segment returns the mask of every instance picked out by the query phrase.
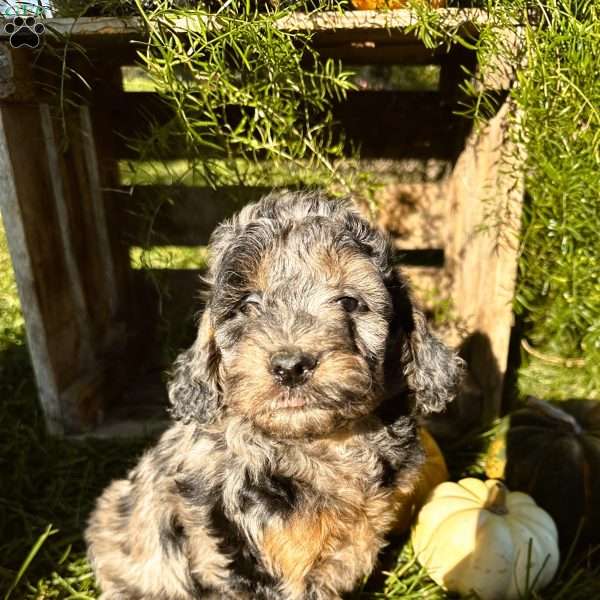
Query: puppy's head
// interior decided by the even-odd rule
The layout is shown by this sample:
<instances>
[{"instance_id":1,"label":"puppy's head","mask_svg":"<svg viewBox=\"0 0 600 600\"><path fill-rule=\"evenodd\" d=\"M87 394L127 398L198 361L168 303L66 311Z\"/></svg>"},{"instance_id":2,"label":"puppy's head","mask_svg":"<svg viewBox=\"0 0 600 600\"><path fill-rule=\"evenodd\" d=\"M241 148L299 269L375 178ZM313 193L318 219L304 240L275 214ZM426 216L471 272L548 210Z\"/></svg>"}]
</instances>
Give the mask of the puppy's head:
<instances>
[{"instance_id":1,"label":"puppy's head","mask_svg":"<svg viewBox=\"0 0 600 600\"><path fill-rule=\"evenodd\" d=\"M286 193L271 195L239 212L233 219L219 226L211 239L210 291L195 345L179 357L169 389L174 418L211 423L227 413L243 417L270 434L283 437L322 435L373 412L382 402L402 402L400 395L419 412L440 411L452 398L460 379L461 361L429 333L423 315L413 308L406 284L390 266L388 241L364 220L344 201L327 199L319 195Z\"/></svg>"}]
</instances>

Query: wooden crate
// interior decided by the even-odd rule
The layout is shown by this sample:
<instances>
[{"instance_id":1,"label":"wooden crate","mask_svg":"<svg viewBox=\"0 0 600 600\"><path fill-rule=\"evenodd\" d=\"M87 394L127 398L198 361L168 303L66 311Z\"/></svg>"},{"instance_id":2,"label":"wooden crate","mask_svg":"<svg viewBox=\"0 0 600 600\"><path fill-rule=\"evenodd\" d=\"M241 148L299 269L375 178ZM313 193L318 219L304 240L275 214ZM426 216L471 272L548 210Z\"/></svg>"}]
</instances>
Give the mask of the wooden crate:
<instances>
[{"instance_id":1,"label":"wooden crate","mask_svg":"<svg viewBox=\"0 0 600 600\"><path fill-rule=\"evenodd\" d=\"M124 93L120 67L134 63L135 53L130 41L143 37L136 19L91 18L74 21L54 19L46 26L71 35L91 60L80 63L95 85L86 105L66 111L69 146L63 147L62 121L56 118L38 82L44 78L45 53L37 57L35 66L31 51L0 46L0 202L26 323L28 345L49 430L57 434L95 433L102 436L141 430L164 417L165 394L161 374L166 366L159 352L161 317L174 322L197 308L198 272L193 269L145 271L131 269L130 248L166 244L190 246L205 245L214 225L240 206L227 198L257 199L264 189L218 190L170 187L166 191L170 199L155 216L151 236L138 217L140 207L166 190L157 185L140 186L132 194L120 180L118 160L136 158L122 138L141 125L140 113L150 107L160 113L152 93ZM464 68L475 69L475 55L461 47L432 51L404 30L415 17L410 11L360 12L345 14L300 15L281 23L281 27L314 31L313 44L323 56L340 58L350 65L439 65L440 85L429 91L356 91L335 112L350 138L362 144L362 156L372 160L373 168L394 171L377 220L388 226L394 210L399 210L406 227L390 232L418 286L439 285L451 299L454 313L463 328L446 336L469 360L474 385L483 400L479 417L488 418L499 411L512 319L511 305L516 273L516 241L522 197L522 176L504 159L510 149L508 113L511 109L501 77L488 83L498 89L499 108L486 127L475 132L471 123L455 115ZM484 13L448 9L442 14L457 26L474 32ZM154 277L170 282L171 297L163 303L151 285ZM502 214L503 227L482 231L491 214ZM193 336L193 324L188 320L188 336Z\"/></svg>"}]
</instances>

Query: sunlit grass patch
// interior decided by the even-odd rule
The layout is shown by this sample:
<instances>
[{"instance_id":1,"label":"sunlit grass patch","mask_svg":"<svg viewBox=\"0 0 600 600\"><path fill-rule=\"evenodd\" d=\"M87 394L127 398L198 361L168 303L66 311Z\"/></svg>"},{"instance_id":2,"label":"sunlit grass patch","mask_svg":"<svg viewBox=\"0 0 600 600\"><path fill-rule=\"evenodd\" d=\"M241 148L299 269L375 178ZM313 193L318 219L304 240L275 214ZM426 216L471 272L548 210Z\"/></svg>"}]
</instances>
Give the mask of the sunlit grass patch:
<instances>
[{"instance_id":1,"label":"sunlit grass patch","mask_svg":"<svg viewBox=\"0 0 600 600\"><path fill-rule=\"evenodd\" d=\"M149 76L146 70L139 66L123 66L121 69L123 91L132 93L141 92L156 92L156 87Z\"/></svg>"},{"instance_id":2,"label":"sunlit grass patch","mask_svg":"<svg viewBox=\"0 0 600 600\"><path fill-rule=\"evenodd\" d=\"M157 246L149 248L135 247L130 247L130 264L133 269L205 269L207 265L208 254L208 250L206 246L194 247L172 246Z\"/></svg>"}]
</instances>

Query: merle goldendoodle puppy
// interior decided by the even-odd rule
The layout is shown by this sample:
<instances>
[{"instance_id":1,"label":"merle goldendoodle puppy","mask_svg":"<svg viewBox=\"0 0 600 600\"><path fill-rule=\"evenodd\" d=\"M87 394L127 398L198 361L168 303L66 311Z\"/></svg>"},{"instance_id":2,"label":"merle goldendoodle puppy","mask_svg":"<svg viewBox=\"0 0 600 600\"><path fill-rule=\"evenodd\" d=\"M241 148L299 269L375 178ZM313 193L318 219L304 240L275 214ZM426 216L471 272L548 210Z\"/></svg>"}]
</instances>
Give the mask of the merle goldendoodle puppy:
<instances>
[{"instance_id":1,"label":"merle goldendoodle puppy","mask_svg":"<svg viewBox=\"0 0 600 600\"><path fill-rule=\"evenodd\" d=\"M369 573L406 495L414 486L424 459L415 421L417 414L441 410L452 399L460 379L462 362L428 331L423 315L412 306L406 282L391 268L389 243L345 202L307 193L273 193L215 229L210 246L209 293L195 343L177 359L169 389L175 423L124 480L114 481L99 499L86 533L89 555L106 600L189 600L193 598L311 600L337 599Z\"/></svg>"}]
</instances>

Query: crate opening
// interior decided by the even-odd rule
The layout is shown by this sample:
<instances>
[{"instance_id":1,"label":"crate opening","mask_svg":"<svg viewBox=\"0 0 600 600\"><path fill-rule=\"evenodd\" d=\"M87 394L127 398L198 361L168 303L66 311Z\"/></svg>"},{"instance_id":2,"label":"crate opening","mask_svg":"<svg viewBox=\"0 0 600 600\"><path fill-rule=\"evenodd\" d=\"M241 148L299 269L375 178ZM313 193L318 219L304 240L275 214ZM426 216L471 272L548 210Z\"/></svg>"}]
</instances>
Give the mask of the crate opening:
<instances>
[{"instance_id":1,"label":"crate opening","mask_svg":"<svg viewBox=\"0 0 600 600\"><path fill-rule=\"evenodd\" d=\"M412 65L391 64L387 65L344 65L356 73L351 80L359 90L386 91L403 91L407 92L424 91L432 92L439 90L441 66L437 65Z\"/></svg>"},{"instance_id":2,"label":"crate opening","mask_svg":"<svg viewBox=\"0 0 600 600\"><path fill-rule=\"evenodd\" d=\"M89 362L77 359L75 347L53 334L52 345L68 349L57 353L56 370L76 378L91 364L106 372L106 394L82 408L86 418L74 417L72 429L114 424L128 420L146 422L148 412L165 416L165 373L178 352L191 345L202 308L201 277L206 267L206 247L215 225L274 188L322 187L337 194L329 179L307 162L296 170L274 165L259 154L258 163L249 168L213 149L198 157L224 176L215 190L206 172L193 166L181 135L166 136L161 147L143 152L131 141L150 138L151 123L161 126L173 119L174 111L159 96L147 73L135 62L135 47L128 32L118 36L115 44L98 32L88 40L94 58L86 68L92 70L93 92L81 114L88 114L84 131L73 125L74 150L63 157L66 201L65 221L76 255L75 267L85 274L82 300L91 315ZM316 32L311 41L322 57L331 57L354 69L357 88L334 106L334 117L347 142L345 158L336 166L349 171L358 165L374 182L371 196L356 190L358 208L388 234L419 304L424 308L436 332L455 347L479 330L489 335L491 352L502 371L515 257L509 252L499 260L492 243L479 233L490 185L500 184L492 200L499 205L512 200L518 190L496 166L506 139L505 92L498 92L498 115L492 115L493 126L478 138L469 119L457 114L464 96L461 86L476 69L474 52L460 46L427 49L405 30L366 26ZM82 197L107 212L104 231L100 212L81 226ZM114 271L108 279L103 268L89 268L91 257L113 253ZM62 319L59 324L69 335L67 342L84 338L81 328ZM74 400L77 386L70 388L56 403ZM39 125L36 139L48 140L53 133ZM91 173L96 196L92 197L85 180ZM100 293L109 286L114 284L114 297ZM244 109L230 106L229 118ZM228 177L238 166L243 177ZM37 124L38 106L29 117ZM68 306L63 302L47 302L53 307ZM41 181L40 191L53 187ZM65 272L61 285L73 275Z\"/></svg>"}]
</instances>

